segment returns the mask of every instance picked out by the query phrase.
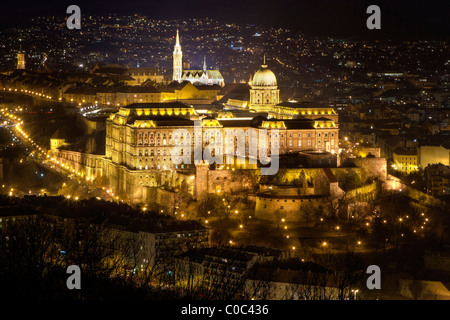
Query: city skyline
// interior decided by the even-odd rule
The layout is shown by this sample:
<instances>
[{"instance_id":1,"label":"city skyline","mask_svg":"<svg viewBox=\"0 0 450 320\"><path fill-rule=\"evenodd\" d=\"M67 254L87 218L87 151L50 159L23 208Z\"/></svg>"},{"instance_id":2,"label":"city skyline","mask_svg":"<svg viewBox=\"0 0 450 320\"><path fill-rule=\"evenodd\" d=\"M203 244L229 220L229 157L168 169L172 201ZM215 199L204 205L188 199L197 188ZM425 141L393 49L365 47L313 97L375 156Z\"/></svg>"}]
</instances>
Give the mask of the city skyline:
<instances>
[{"instance_id":1,"label":"city skyline","mask_svg":"<svg viewBox=\"0 0 450 320\"><path fill-rule=\"evenodd\" d=\"M229 314L230 308L195 308L190 302L196 300L236 301L235 315L243 312L241 300L255 300L262 309L251 311L274 315L272 300L450 300L450 44L444 10L432 1L426 10L417 2L381 2L381 30L371 29L366 11L369 1L281 1L179 2L113 3L105 5L81 3L81 29L68 29L64 4L48 2L41 7L10 8L10 19L1 18L0 45L0 269L1 295L11 299L50 300L176 300L171 312L178 314Z\"/></svg>"}]
</instances>

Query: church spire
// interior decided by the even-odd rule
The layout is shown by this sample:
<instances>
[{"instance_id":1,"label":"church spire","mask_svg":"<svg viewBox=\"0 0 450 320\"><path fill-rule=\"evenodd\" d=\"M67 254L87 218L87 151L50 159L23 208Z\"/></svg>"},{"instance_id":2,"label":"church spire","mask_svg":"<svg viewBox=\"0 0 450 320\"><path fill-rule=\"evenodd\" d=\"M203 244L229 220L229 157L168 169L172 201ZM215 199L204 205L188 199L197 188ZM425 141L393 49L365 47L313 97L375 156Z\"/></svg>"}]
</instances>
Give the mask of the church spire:
<instances>
[{"instance_id":1,"label":"church spire","mask_svg":"<svg viewBox=\"0 0 450 320\"><path fill-rule=\"evenodd\" d=\"M177 29L176 39L176 43L174 47L173 58L173 81L176 81L181 82L182 74L182 52L179 37L179 30Z\"/></svg>"},{"instance_id":2,"label":"church spire","mask_svg":"<svg viewBox=\"0 0 450 320\"><path fill-rule=\"evenodd\" d=\"M206 63L206 59L204 55L203 71L206 73L207 69Z\"/></svg>"},{"instance_id":3,"label":"church spire","mask_svg":"<svg viewBox=\"0 0 450 320\"><path fill-rule=\"evenodd\" d=\"M177 28L176 41L176 46L180 46L179 37L179 31Z\"/></svg>"}]
</instances>

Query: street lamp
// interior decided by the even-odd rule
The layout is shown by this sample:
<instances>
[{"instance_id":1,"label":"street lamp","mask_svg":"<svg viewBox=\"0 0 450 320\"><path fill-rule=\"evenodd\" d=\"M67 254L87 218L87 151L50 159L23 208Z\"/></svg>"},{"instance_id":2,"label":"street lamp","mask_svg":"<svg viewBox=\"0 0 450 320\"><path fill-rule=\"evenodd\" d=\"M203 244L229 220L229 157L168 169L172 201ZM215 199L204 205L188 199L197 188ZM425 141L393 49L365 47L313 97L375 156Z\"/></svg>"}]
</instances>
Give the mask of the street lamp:
<instances>
[{"instance_id":1,"label":"street lamp","mask_svg":"<svg viewBox=\"0 0 450 320\"><path fill-rule=\"evenodd\" d=\"M357 288L356 290L352 289L351 292L354 293L354 300L356 300L356 296L359 291Z\"/></svg>"}]
</instances>

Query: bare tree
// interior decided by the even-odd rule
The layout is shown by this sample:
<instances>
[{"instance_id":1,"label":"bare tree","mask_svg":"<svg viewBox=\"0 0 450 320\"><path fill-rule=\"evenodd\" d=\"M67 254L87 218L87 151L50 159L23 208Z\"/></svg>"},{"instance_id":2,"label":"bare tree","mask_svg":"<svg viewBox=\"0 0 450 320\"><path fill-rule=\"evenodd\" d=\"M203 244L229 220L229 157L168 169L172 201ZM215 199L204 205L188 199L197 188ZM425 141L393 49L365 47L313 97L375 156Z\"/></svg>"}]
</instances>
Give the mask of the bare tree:
<instances>
[{"instance_id":1,"label":"bare tree","mask_svg":"<svg viewBox=\"0 0 450 320\"><path fill-rule=\"evenodd\" d=\"M243 198L242 197L238 195L228 194L224 194L222 197L223 212L225 220L228 220L231 213L235 211L238 204L242 202Z\"/></svg>"},{"instance_id":2,"label":"bare tree","mask_svg":"<svg viewBox=\"0 0 450 320\"><path fill-rule=\"evenodd\" d=\"M209 194L203 199L202 199L198 207L198 215L201 217L206 218L209 216L222 214L220 213L224 211L224 205L222 200L223 199L218 196L213 194Z\"/></svg>"}]
</instances>

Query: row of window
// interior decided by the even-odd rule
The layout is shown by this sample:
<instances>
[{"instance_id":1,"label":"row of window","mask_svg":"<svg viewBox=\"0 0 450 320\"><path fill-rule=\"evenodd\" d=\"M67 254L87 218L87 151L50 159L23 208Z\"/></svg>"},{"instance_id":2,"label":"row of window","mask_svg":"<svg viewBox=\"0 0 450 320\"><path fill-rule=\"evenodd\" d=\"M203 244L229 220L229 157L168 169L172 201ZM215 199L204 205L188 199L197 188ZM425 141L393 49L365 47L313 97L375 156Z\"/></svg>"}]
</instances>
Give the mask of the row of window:
<instances>
[{"instance_id":1,"label":"row of window","mask_svg":"<svg viewBox=\"0 0 450 320\"><path fill-rule=\"evenodd\" d=\"M168 144L167 143L166 139L163 139L162 144L164 146L166 145L172 145L172 141L170 139ZM237 141L237 138L230 138L229 142L232 144L236 141ZM138 144L139 145L143 145L143 141L139 139ZM159 146L161 145L161 141L157 139L157 145ZM292 140L288 140L289 147L290 146L292 146ZM331 145L334 145L334 139L330 139ZM144 140L144 145L148 145L148 140ZM283 146L284 146L284 140L280 141L282 147ZM150 140L150 145L154 144L154 140ZM302 143L299 139L298 144L300 146L302 146ZM311 140L308 140L308 146L312 145L311 144ZM321 140L319 139L317 144L321 145ZM205 143L209 141L209 138L202 142ZM175 140L175 145L177 145L179 140ZM309 133L307 137L310 137ZM248 139L245 140L247 140L246 142L248 143ZM269 144L271 143L270 141Z\"/></svg>"},{"instance_id":2,"label":"row of window","mask_svg":"<svg viewBox=\"0 0 450 320\"><path fill-rule=\"evenodd\" d=\"M173 165L167 165L165 164L161 165L159 164L155 166L153 165L142 165L138 166L138 169L141 170L152 170L156 169L159 170L164 169L162 170L177 169L189 169L189 164Z\"/></svg>"},{"instance_id":3,"label":"row of window","mask_svg":"<svg viewBox=\"0 0 450 320\"><path fill-rule=\"evenodd\" d=\"M152 133L146 133L148 132L143 133L141 132L137 134L139 138L145 138L143 139L150 137L151 139L155 136L159 138L161 137L166 138L167 136L166 133L162 133L162 136L159 132L155 134L151 132ZM210 130L212 131L207 131L203 132L204 136L218 136L222 133L218 130ZM328 132L322 133L323 132L318 132L318 137L325 136L323 137L328 137ZM288 135L291 139L294 135L293 133L289 133ZM334 131L329 134L333 137L335 136ZM311 137L311 132L307 133L307 137ZM298 137L300 138L302 137L302 133L298 133ZM168 136L169 140L173 137L170 133ZM284 138L284 132L279 135L283 138ZM182 132L179 133L181 137L185 134ZM229 133L228 129L225 133L227 136ZM177 139L179 135L175 135L175 139ZM275 137L278 137L278 134L275 134ZM190 132L189 134L186 136L190 136ZM271 137L271 134L269 134L269 137Z\"/></svg>"},{"instance_id":4,"label":"row of window","mask_svg":"<svg viewBox=\"0 0 450 320\"><path fill-rule=\"evenodd\" d=\"M294 203L298 200L295 199L290 200ZM307 200L305 199L299 199L302 204L304 200ZM268 200L267 201L269 200L265 198L264 198L261 199L264 201ZM286 199L284 199L283 202L288 202L288 200ZM280 199L276 199L276 202L280 202ZM308 202L312 202L312 200L310 199L308 199ZM273 200L275 199L270 199L271 202L275 201ZM266 208L266 205L264 205L264 208Z\"/></svg>"}]
</instances>

